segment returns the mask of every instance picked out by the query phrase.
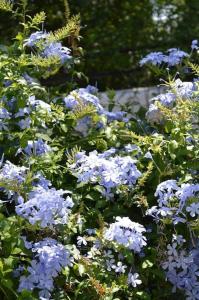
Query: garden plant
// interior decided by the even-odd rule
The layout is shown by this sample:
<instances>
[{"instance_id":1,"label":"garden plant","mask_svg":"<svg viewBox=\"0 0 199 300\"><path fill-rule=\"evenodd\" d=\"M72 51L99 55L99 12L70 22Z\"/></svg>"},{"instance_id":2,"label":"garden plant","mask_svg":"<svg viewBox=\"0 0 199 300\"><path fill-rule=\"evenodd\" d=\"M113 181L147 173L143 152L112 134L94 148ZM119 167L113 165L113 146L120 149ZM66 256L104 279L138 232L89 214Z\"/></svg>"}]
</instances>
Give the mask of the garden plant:
<instances>
[{"instance_id":1,"label":"garden plant","mask_svg":"<svg viewBox=\"0 0 199 300\"><path fill-rule=\"evenodd\" d=\"M199 299L199 161L199 138L198 134L199 102L199 67L193 62L199 48L197 40L193 40L189 53L173 48L164 53L154 52L141 59L140 66L146 65L162 78L161 83L165 88L165 92L153 98L145 117L127 115L124 111L113 111L114 104L111 98L107 109L101 105L97 88L93 86L79 87L76 82L81 75L77 70L81 57L82 50L79 46L80 36L80 17L66 14L66 26L54 32L46 32L45 27L46 14L40 11L33 18L25 14L26 1L22 1L18 8L13 7L12 1L0 1L0 8L19 18L21 30L8 46L0 46L0 209L0 299L34 300L38 299L81 300L120 300ZM46 81L52 82L58 72L66 81L58 86L46 84ZM184 81L187 75L190 81Z\"/></svg>"}]
</instances>

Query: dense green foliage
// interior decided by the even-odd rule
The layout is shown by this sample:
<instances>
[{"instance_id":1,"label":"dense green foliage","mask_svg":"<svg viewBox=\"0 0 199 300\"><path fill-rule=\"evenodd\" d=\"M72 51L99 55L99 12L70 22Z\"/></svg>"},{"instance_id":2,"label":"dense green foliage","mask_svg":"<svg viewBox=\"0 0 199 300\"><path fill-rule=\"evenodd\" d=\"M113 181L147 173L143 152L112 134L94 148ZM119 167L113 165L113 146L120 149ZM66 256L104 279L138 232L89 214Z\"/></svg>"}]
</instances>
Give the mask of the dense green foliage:
<instances>
[{"instance_id":1,"label":"dense green foliage","mask_svg":"<svg viewBox=\"0 0 199 300\"><path fill-rule=\"evenodd\" d=\"M183 82L176 78L174 69L169 74L151 66L153 70L165 77L165 85L168 93L157 97L147 113L147 118L141 119L137 116L126 117L126 113L116 113L107 110L102 107L95 87L90 87L77 89L77 81L81 74L78 70L81 51L79 47L79 16L68 16L65 9L65 21L61 29L48 33L42 31L46 18L43 12L31 17L25 16L23 8L19 7L17 14L20 19L25 18L15 39L7 45L0 48L0 182L0 300L35 300L39 299L68 300L167 300L184 299L189 292L199 293L197 284L199 236L198 178L199 144L198 130L199 118L199 82ZM176 285L165 266L172 253L178 261L173 268L182 273ZM189 63L187 56L182 64L178 66L179 76L184 74L185 66L189 68L189 77L199 77L199 66ZM182 234L186 240L178 258L177 243L167 257L173 238ZM158 205L158 196L153 194L159 189L163 198L162 213L155 217L150 212L150 208ZM174 217L178 216L179 195L184 196L187 201L179 223ZM16 16L16 11L9 2L0 0L0 7ZM196 272L191 279L195 286L185 285L183 279L187 280L186 270ZM175 195L171 193L172 189L168 180L178 183L181 187ZM173 100L168 105L161 101L162 96ZM168 183L168 190L161 190L159 184ZM61 84L54 83L58 74L62 76ZM70 48L62 47L62 40ZM178 289L172 294L172 285ZM189 209L195 204L195 212ZM120 221L120 228L114 225Z\"/></svg>"}]
</instances>

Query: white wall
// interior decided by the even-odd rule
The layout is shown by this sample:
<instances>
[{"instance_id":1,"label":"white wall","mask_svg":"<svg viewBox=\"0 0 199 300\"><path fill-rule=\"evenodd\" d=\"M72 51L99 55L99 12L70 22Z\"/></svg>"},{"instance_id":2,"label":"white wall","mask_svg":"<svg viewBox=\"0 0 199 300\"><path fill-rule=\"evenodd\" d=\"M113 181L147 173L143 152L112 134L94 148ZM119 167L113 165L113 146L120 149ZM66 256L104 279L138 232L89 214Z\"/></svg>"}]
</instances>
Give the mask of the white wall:
<instances>
[{"instance_id":1,"label":"white wall","mask_svg":"<svg viewBox=\"0 0 199 300\"><path fill-rule=\"evenodd\" d=\"M115 105L113 110L115 111L120 110L123 108L125 111L124 107L125 105L125 108L128 108L129 112L134 113L138 112L141 107L148 108L149 104L149 100L155 96L163 92L164 91L164 87L160 86L161 87L151 87L135 88L115 91L114 101ZM107 93L103 92L104 93L100 93L99 97L103 106L106 107L109 101L109 99L107 95Z\"/></svg>"}]
</instances>

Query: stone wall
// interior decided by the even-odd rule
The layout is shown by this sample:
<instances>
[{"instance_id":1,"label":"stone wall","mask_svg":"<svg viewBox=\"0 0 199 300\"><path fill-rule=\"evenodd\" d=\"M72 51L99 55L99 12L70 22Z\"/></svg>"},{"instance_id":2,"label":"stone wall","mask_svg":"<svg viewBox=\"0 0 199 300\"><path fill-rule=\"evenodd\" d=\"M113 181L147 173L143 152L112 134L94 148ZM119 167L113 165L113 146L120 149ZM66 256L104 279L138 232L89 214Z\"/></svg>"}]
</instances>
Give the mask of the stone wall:
<instances>
[{"instance_id":1,"label":"stone wall","mask_svg":"<svg viewBox=\"0 0 199 300\"><path fill-rule=\"evenodd\" d=\"M134 114L138 112L141 107L148 108L150 99L164 91L164 87L160 86L161 87L151 87L135 88L115 91L115 95L113 99L114 103L114 111L121 110L121 109L129 112ZM110 100L109 101L108 93L102 92L104 93L100 93L100 96L99 96L104 107L107 107Z\"/></svg>"}]
</instances>

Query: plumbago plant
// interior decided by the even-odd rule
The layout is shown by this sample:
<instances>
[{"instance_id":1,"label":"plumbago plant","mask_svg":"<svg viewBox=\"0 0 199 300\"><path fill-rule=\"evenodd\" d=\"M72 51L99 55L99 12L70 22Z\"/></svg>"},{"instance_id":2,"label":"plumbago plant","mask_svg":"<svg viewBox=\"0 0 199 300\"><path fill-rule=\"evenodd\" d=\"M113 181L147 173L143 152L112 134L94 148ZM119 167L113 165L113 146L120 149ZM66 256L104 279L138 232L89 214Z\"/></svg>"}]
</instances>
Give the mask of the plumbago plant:
<instances>
[{"instance_id":1,"label":"plumbago plant","mask_svg":"<svg viewBox=\"0 0 199 300\"><path fill-rule=\"evenodd\" d=\"M0 299L91 299L107 300L142 299L199 299L199 244L198 237L199 225L198 221L199 209L198 199L199 189L198 177L199 159L198 137L199 97L198 86L199 67L189 62L191 55L174 48L157 60L160 54L152 53L140 62L162 70L165 64L171 68L171 74L177 64L178 71L193 70L193 82L184 82L169 74L169 78L165 82L165 93L153 98L145 120L141 120L137 117L127 118L125 112L111 112L102 107L96 87L89 86L77 88L74 81L76 64L79 60L77 46L80 25L78 16L70 17L65 27L53 33L44 31L45 14L41 12L32 17L24 17L23 28L11 46L0 48L0 120L1 158L0 181L1 193L0 212L0 279ZM43 85L44 78L53 77L58 71L67 75L65 84L56 88ZM0 7L15 13L12 3L8 1L1 1ZM196 40L192 44L193 52L198 49ZM67 48L61 41L68 41Z\"/></svg>"}]
</instances>

